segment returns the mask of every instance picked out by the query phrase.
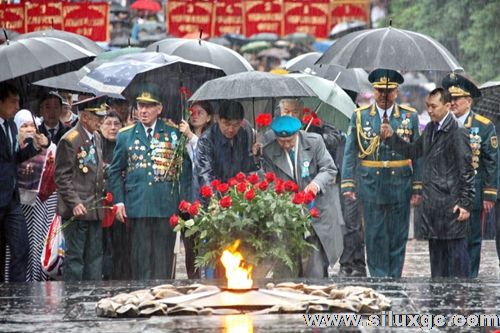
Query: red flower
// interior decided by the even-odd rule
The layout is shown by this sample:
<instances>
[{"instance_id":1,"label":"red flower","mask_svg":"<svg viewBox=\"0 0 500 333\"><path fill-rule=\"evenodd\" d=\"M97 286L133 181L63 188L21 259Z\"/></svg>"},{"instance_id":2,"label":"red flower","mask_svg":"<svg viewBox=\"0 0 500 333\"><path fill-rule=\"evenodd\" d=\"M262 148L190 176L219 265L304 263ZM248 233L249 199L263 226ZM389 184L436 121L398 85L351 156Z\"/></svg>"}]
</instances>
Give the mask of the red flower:
<instances>
[{"instance_id":1,"label":"red flower","mask_svg":"<svg viewBox=\"0 0 500 333\"><path fill-rule=\"evenodd\" d=\"M217 189L218 185L221 184L220 180L216 179L212 181L211 184L211 185L213 189Z\"/></svg>"},{"instance_id":2,"label":"red flower","mask_svg":"<svg viewBox=\"0 0 500 333\"><path fill-rule=\"evenodd\" d=\"M284 182L284 186L285 190L290 192L294 192L294 191L296 184L292 181L289 180Z\"/></svg>"},{"instance_id":3,"label":"red flower","mask_svg":"<svg viewBox=\"0 0 500 333\"><path fill-rule=\"evenodd\" d=\"M313 118L314 117L310 114L305 114L302 119L302 123L305 124L309 124L309 123Z\"/></svg>"},{"instance_id":4,"label":"red flower","mask_svg":"<svg viewBox=\"0 0 500 333\"><path fill-rule=\"evenodd\" d=\"M275 182L275 191L277 194L281 194L285 192L284 182L282 180L278 179Z\"/></svg>"},{"instance_id":5,"label":"red flower","mask_svg":"<svg viewBox=\"0 0 500 333\"><path fill-rule=\"evenodd\" d=\"M250 189L245 193L244 197L249 201L253 200L254 199L256 195L254 190L253 189L252 187L251 189Z\"/></svg>"},{"instance_id":6,"label":"red flower","mask_svg":"<svg viewBox=\"0 0 500 333\"><path fill-rule=\"evenodd\" d=\"M307 205L311 203L315 198L315 194L314 196L313 192L309 191L305 193L304 202Z\"/></svg>"},{"instance_id":7,"label":"red flower","mask_svg":"<svg viewBox=\"0 0 500 333\"><path fill-rule=\"evenodd\" d=\"M303 113L306 114L310 113L312 111L308 108L303 108Z\"/></svg>"},{"instance_id":8,"label":"red flower","mask_svg":"<svg viewBox=\"0 0 500 333\"><path fill-rule=\"evenodd\" d=\"M192 93L189 88L185 87L180 87L179 91L182 97L187 100L188 99L192 96Z\"/></svg>"},{"instance_id":9,"label":"red flower","mask_svg":"<svg viewBox=\"0 0 500 333\"><path fill-rule=\"evenodd\" d=\"M317 119L318 117L317 113L313 112L311 112L312 117L313 119Z\"/></svg>"},{"instance_id":10,"label":"red flower","mask_svg":"<svg viewBox=\"0 0 500 333\"><path fill-rule=\"evenodd\" d=\"M112 203L113 201L113 196L111 192L107 192L105 198L105 199L108 203Z\"/></svg>"},{"instance_id":11,"label":"red flower","mask_svg":"<svg viewBox=\"0 0 500 333\"><path fill-rule=\"evenodd\" d=\"M181 212L188 212L189 209L191 205L190 203L184 200L182 200L179 205L179 207L178 207Z\"/></svg>"},{"instance_id":12,"label":"red flower","mask_svg":"<svg viewBox=\"0 0 500 333\"><path fill-rule=\"evenodd\" d=\"M238 183L238 182L236 178L233 177L229 179L228 184L229 186L233 187L237 185Z\"/></svg>"},{"instance_id":13,"label":"red flower","mask_svg":"<svg viewBox=\"0 0 500 333\"><path fill-rule=\"evenodd\" d=\"M229 189L229 184L225 183L223 183L219 184L216 188L216 190L223 194L224 193L226 193Z\"/></svg>"},{"instance_id":14,"label":"red flower","mask_svg":"<svg viewBox=\"0 0 500 333\"><path fill-rule=\"evenodd\" d=\"M240 193L244 193L246 191L247 185L245 182L241 182L243 183L239 183L236 187L237 191Z\"/></svg>"},{"instance_id":15,"label":"red flower","mask_svg":"<svg viewBox=\"0 0 500 333\"><path fill-rule=\"evenodd\" d=\"M255 173L250 174L247 178L248 182L249 182L254 185L258 183L259 181L259 176Z\"/></svg>"},{"instance_id":16,"label":"red flower","mask_svg":"<svg viewBox=\"0 0 500 333\"><path fill-rule=\"evenodd\" d=\"M104 211L104 215L101 223L101 227L103 228L107 228L112 226L114 222L116 215L117 209L118 211L118 206L114 205L110 210L110 208L106 208ZM107 204L105 203L104 203L105 205Z\"/></svg>"},{"instance_id":17,"label":"red flower","mask_svg":"<svg viewBox=\"0 0 500 333\"><path fill-rule=\"evenodd\" d=\"M200 202L197 200L189 207L188 212L192 217L196 216L199 212Z\"/></svg>"},{"instance_id":18,"label":"red flower","mask_svg":"<svg viewBox=\"0 0 500 333\"><path fill-rule=\"evenodd\" d=\"M169 222L170 226L173 228L177 225L179 221L179 217L175 214L170 217Z\"/></svg>"},{"instance_id":19,"label":"red flower","mask_svg":"<svg viewBox=\"0 0 500 333\"><path fill-rule=\"evenodd\" d=\"M275 173L271 172L266 172L265 174L265 178L269 184L270 183L273 182L276 178L276 177Z\"/></svg>"},{"instance_id":20,"label":"red flower","mask_svg":"<svg viewBox=\"0 0 500 333\"><path fill-rule=\"evenodd\" d=\"M244 182L246 179L246 177L244 173L240 172L238 173L237 173L235 177L238 182Z\"/></svg>"},{"instance_id":21,"label":"red flower","mask_svg":"<svg viewBox=\"0 0 500 333\"><path fill-rule=\"evenodd\" d=\"M299 205L304 203L305 195L303 192L298 192L300 193L295 193L292 199L292 202L295 204Z\"/></svg>"},{"instance_id":22,"label":"red flower","mask_svg":"<svg viewBox=\"0 0 500 333\"><path fill-rule=\"evenodd\" d=\"M315 218L319 218L320 216L318 209L315 207L313 207L310 211L310 213L311 217Z\"/></svg>"},{"instance_id":23,"label":"red flower","mask_svg":"<svg viewBox=\"0 0 500 333\"><path fill-rule=\"evenodd\" d=\"M232 202L231 197L227 196L225 196L219 200L219 205L223 208L229 208L232 204Z\"/></svg>"},{"instance_id":24,"label":"red flower","mask_svg":"<svg viewBox=\"0 0 500 333\"><path fill-rule=\"evenodd\" d=\"M205 185L200 188L200 193L203 198L211 198L213 195L212 189L208 186Z\"/></svg>"},{"instance_id":25,"label":"red flower","mask_svg":"<svg viewBox=\"0 0 500 333\"><path fill-rule=\"evenodd\" d=\"M268 187L269 183L266 181L265 180L261 181L258 185L259 189L263 191L265 191Z\"/></svg>"},{"instance_id":26,"label":"red flower","mask_svg":"<svg viewBox=\"0 0 500 333\"><path fill-rule=\"evenodd\" d=\"M320 118L314 118L312 122L312 125L317 127L321 126L322 122Z\"/></svg>"},{"instance_id":27,"label":"red flower","mask_svg":"<svg viewBox=\"0 0 500 333\"><path fill-rule=\"evenodd\" d=\"M263 113L256 117L255 121L258 127L266 127L270 125L272 121L272 116L271 114Z\"/></svg>"}]
</instances>

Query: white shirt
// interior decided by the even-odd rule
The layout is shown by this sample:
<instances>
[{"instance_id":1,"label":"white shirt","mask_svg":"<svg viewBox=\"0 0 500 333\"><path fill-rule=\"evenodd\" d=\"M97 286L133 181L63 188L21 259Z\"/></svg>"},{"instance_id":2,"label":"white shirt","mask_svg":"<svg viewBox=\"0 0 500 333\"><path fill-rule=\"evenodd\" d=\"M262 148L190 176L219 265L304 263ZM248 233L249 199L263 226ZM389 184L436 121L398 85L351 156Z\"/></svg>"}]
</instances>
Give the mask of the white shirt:
<instances>
[{"instance_id":1,"label":"white shirt","mask_svg":"<svg viewBox=\"0 0 500 333\"><path fill-rule=\"evenodd\" d=\"M93 135L94 137L93 133L91 133L86 129L82 126L82 127L88 136L90 141L92 142L93 140Z\"/></svg>"},{"instance_id":2,"label":"white shirt","mask_svg":"<svg viewBox=\"0 0 500 333\"><path fill-rule=\"evenodd\" d=\"M376 104L376 107L379 114L380 119L383 120L384 112L387 111L387 117L390 118L394 107L394 105L391 106L391 107L386 110L381 108Z\"/></svg>"},{"instance_id":3,"label":"white shirt","mask_svg":"<svg viewBox=\"0 0 500 333\"><path fill-rule=\"evenodd\" d=\"M150 128L152 129L151 134L152 137L154 134L155 129L156 121L152 124L153 125L149 127L143 124L142 124L144 128L144 130L146 134L146 136L148 135L148 131L146 131Z\"/></svg>"},{"instance_id":4,"label":"white shirt","mask_svg":"<svg viewBox=\"0 0 500 333\"><path fill-rule=\"evenodd\" d=\"M450 116L450 111L448 111L448 112L439 122L438 130L440 130L444 122L447 118L448 117Z\"/></svg>"},{"instance_id":5,"label":"white shirt","mask_svg":"<svg viewBox=\"0 0 500 333\"><path fill-rule=\"evenodd\" d=\"M465 124L465 120L466 120L470 113L470 110L468 111L463 115L457 118L457 119L459 122L460 123L463 125Z\"/></svg>"}]
</instances>

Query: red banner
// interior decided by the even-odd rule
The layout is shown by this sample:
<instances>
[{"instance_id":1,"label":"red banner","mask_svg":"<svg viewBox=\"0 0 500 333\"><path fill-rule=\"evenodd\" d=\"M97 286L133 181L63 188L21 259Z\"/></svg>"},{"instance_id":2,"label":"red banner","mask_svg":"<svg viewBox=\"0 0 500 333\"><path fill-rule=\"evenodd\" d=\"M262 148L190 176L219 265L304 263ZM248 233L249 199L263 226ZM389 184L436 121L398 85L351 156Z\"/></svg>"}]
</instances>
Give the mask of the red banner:
<instances>
[{"instance_id":1,"label":"red banner","mask_svg":"<svg viewBox=\"0 0 500 333\"><path fill-rule=\"evenodd\" d=\"M366 22L370 22L370 6L369 1L363 0L348 0L342 1L335 0L332 2L331 13L331 23L330 30L337 24L346 21L358 20Z\"/></svg>"},{"instance_id":2,"label":"red banner","mask_svg":"<svg viewBox=\"0 0 500 333\"><path fill-rule=\"evenodd\" d=\"M329 17L329 6L330 0L313 0L309 1L299 0L285 0L284 7L284 35L297 32L307 33L318 38L324 38L328 37L328 27L330 26Z\"/></svg>"},{"instance_id":3,"label":"red banner","mask_svg":"<svg viewBox=\"0 0 500 333\"><path fill-rule=\"evenodd\" d=\"M214 3L212 23L212 36L220 36L227 33L231 33L244 34L243 15L243 0L219 0Z\"/></svg>"},{"instance_id":4,"label":"red banner","mask_svg":"<svg viewBox=\"0 0 500 333\"><path fill-rule=\"evenodd\" d=\"M244 16L246 31L246 35L249 36L259 33L275 33L282 36L284 31L283 16L283 4L281 0L246 0L244 3Z\"/></svg>"},{"instance_id":5,"label":"red banner","mask_svg":"<svg viewBox=\"0 0 500 333\"><path fill-rule=\"evenodd\" d=\"M109 7L108 3L63 3L63 15L64 19L63 24L64 30L82 35L96 41L107 41L109 37Z\"/></svg>"},{"instance_id":6,"label":"red banner","mask_svg":"<svg viewBox=\"0 0 500 333\"><path fill-rule=\"evenodd\" d=\"M203 35L206 36L212 32L212 13L213 5L212 1L195 1L191 0L175 1L171 0L167 2L167 9L168 33L180 37L186 36L191 37L196 36L200 30L203 30Z\"/></svg>"},{"instance_id":7,"label":"red banner","mask_svg":"<svg viewBox=\"0 0 500 333\"><path fill-rule=\"evenodd\" d=\"M0 28L3 28L15 31L19 33L25 33L25 12L24 5L5 4L1 4L0 0Z\"/></svg>"},{"instance_id":8,"label":"red banner","mask_svg":"<svg viewBox=\"0 0 500 333\"><path fill-rule=\"evenodd\" d=\"M25 15L26 19L25 24L25 31L29 32L54 28L53 29L63 30L62 2L55 2L41 1L36 3L30 2L25 2Z\"/></svg>"}]
</instances>

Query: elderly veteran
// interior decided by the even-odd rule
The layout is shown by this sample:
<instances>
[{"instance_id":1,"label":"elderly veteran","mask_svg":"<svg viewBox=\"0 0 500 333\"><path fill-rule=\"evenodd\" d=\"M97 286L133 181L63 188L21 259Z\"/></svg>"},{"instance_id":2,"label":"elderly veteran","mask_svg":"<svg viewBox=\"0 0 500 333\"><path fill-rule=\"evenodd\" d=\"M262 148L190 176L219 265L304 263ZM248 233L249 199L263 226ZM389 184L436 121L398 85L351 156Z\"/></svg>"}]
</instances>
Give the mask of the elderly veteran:
<instances>
[{"instance_id":1,"label":"elderly veteran","mask_svg":"<svg viewBox=\"0 0 500 333\"><path fill-rule=\"evenodd\" d=\"M481 92L472 81L459 74L451 73L442 79L442 86L451 93L451 110L460 123L468 130L470 144L472 151L472 165L475 171L475 198L470 220L470 226L467 238L467 245L471 264L470 277L476 278L479 271L483 222L494 206L497 198L497 157L498 141L494 124L488 119L474 112L472 108L473 98L481 97Z\"/></svg>"},{"instance_id":2,"label":"elderly veteran","mask_svg":"<svg viewBox=\"0 0 500 333\"><path fill-rule=\"evenodd\" d=\"M343 247L342 231L340 226L343 222L338 194L338 187L334 184L337 168L332 158L328 152L321 136L317 134L300 131L301 123L298 119L288 116L282 116L273 120L271 128L277 137L263 148L263 167L265 171L274 172L279 178L296 182L301 191L309 191L315 194L314 206L319 210L320 217L313 220L313 233L310 237L310 241L316 246L317 250L311 250L306 265L303 269L304 276L319 278L328 277L328 269L329 265L333 266L342 253Z\"/></svg>"},{"instance_id":3,"label":"elderly veteran","mask_svg":"<svg viewBox=\"0 0 500 333\"><path fill-rule=\"evenodd\" d=\"M178 156L181 142L179 130L158 118L163 109L160 87L154 84L143 84L138 89L136 96L138 123L122 128L118 133L112 162L108 170L109 182L118 209L116 217L121 222L129 221L131 244L130 255L131 275L134 280L168 279L173 278L175 272L173 251L176 237L167 219L176 212L179 202L183 199L188 199L191 191L192 166L188 155Z\"/></svg>"},{"instance_id":4,"label":"elderly veteran","mask_svg":"<svg viewBox=\"0 0 500 333\"><path fill-rule=\"evenodd\" d=\"M347 200L358 200L356 191L363 206L367 260L370 276L375 277L401 277L409 228L410 202L414 205L420 204L422 185L419 175L419 165L390 148L380 137L381 123L389 123L400 138L407 142L414 142L419 136L419 123L415 109L395 103L399 85L405 80L397 71L386 69L376 69L370 73L369 80L372 84L375 103L356 109L352 117L343 159L341 190ZM352 174L356 169L356 177Z\"/></svg>"},{"instance_id":5,"label":"elderly veteran","mask_svg":"<svg viewBox=\"0 0 500 333\"><path fill-rule=\"evenodd\" d=\"M101 226L102 210L94 208L101 205L100 199L103 195L103 163L101 139L97 132L107 112L105 97L101 96L84 100L75 104L79 113L79 120L76 126L66 133L61 139L57 147L55 163L55 178L58 195L58 213L62 218L64 222L73 219L64 229L66 250L63 276L66 281L95 280L102 280L102 230Z\"/></svg>"}]
</instances>

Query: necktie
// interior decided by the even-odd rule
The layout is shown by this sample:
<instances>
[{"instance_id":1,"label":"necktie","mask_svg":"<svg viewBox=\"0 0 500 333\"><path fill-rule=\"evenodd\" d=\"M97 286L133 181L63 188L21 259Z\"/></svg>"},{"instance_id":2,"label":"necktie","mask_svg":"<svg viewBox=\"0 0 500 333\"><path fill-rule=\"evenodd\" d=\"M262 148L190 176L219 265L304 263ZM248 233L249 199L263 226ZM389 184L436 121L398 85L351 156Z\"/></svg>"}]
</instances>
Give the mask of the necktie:
<instances>
[{"instance_id":1,"label":"necktie","mask_svg":"<svg viewBox=\"0 0 500 333\"><path fill-rule=\"evenodd\" d=\"M150 142L152 138L152 128L148 128L147 131L147 137Z\"/></svg>"},{"instance_id":2,"label":"necktie","mask_svg":"<svg viewBox=\"0 0 500 333\"><path fill-rule=\"evenodd\" d=\"M55 143L55 128L52 128L48 130L50 137L51 141Z\"/></svg>"},{"instance_id":3,"label":"necktie","mask_svg":"<svg viewBox=\"0 0 500 333\"><path fill-rule=\"evenodd\" d=\"M389 123L387 112L387 110L384 110L384 113L382 118L382 122L385 124Z\"/></svg>"},{"instance_id":4,"label":"necktie","mask_svg":"<svg viewBox=\"0 0 500 333\"><path fill-rule=\"evenodd\" d=\"M7 120L5 121L4 122L4 129L6 137L7 146L8 148L9 154L12 154L12 144L10 134L9 124Z\"/></svg>"}]
</instances>

